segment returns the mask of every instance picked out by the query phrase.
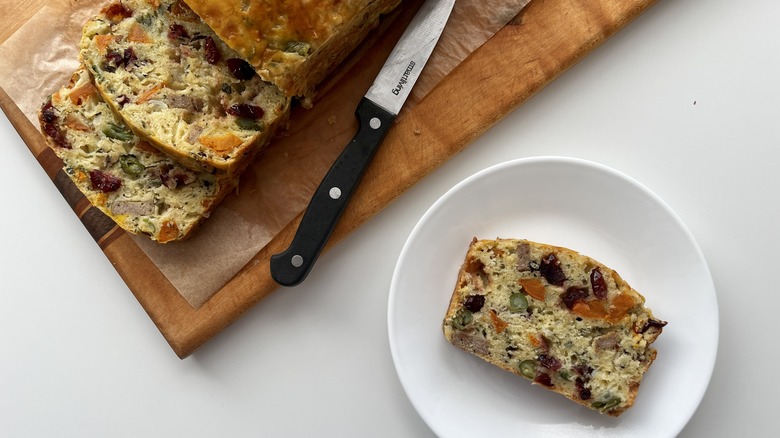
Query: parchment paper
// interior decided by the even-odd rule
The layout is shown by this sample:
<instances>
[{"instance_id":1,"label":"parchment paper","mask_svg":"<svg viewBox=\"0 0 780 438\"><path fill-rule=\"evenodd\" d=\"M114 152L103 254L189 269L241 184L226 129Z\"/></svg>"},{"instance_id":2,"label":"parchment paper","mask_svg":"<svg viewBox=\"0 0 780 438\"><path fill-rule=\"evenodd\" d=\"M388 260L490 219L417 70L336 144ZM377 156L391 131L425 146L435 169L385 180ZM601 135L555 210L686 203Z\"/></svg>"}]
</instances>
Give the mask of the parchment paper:
<instances>
[{"instance_id":1,"label":"parchment paper","mask_svg":"<svg viewBox=\"0 0 780 438\"><path fill-rule=\"evenodd\" d=\"M243 175L238 192L228 196L190 240L165 245L157 244L142 236L134 236L135 242L168 278L189 304L196 308L201 306L229 280L283 228L305 209L316 187L346 143L334 141L351 133L330 133L327 128L337 116L344 117L354 111L357 99L347 111L332 111L333 115L312 120L305 114L291 118L290 132L305 129L312 132L307 136L321 144L312 149L311 144L280 141L279 147L270 146ZM38 126L36 111L47 96L65 84L78 66L77 46L83 24L107 2L103 0L51 0L0 45L0 85L34 125ZM479 47L521 11L531 0L458 0L452 16L432 57L401 114L412 108L467 56ZM323 109L319 114L331 114Z\"/></svg>"}]
</instances>

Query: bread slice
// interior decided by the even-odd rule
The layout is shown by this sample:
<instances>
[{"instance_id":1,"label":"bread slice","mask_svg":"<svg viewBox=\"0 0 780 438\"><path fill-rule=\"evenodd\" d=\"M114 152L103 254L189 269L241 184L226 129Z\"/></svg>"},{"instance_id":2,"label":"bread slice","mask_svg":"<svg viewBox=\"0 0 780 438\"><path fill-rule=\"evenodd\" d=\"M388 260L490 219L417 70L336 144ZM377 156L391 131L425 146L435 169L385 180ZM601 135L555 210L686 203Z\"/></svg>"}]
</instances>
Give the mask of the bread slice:
<instances>
[{"instance_id":1,"label":"bread slice","mask_svg":"<svg viewBox=\"0 0 780 438\"><path fill-rule=\"evenodd\" d=\"M667 323L655 318L650 310L644 306L645 298L628 285L615 271L592 259L569 249L518 239L474 240L467 251L443 324L445 338L454 345L514 374L525 377L582 405L608 415L617 416L633 405L641 380L657 355L651 346Z\"/></svg>"},{"instance_id":2,"label":"bread slice","mask_svg":"<svg viewBox=\"0 0 780 438\"><path fill-rule=\"evenodd\" d=\"M231 173L240 173L288 117L289 99L276 87L261 80L252 68L224 43L181 0L125 0L110 4L84 26L80 49L80 55L94 77L95 83L104 99L131 129L190 169Z\"/></svg>"},{"instance_id":3,"label":"bread slice","mask_svg":"<svg viewBox=\"0 0 780 438\"><path fill-rule=\"evenodd\" d=\"M231 47L252 64L263 79L275 84L289 96L312 97L314 89L365 37L377 24L381 15L390 11L400 4L399 0L185 0L188 5Z\"/></svg>"},{"instance_id":4,"label":"bread slice","mask_svg":"<svg viewBox=\"0 0 780 438\"><path fill-rule=\"evenodd\" d=\"M188 170L135 135L114 115L111 109L101 98L86 69L82 67L74 73L69 84L51 96L43 105L39 113L41 127L48 144L63 161L65 172L89 201L124 229L132 233L148 235L151 239L164 243L188 237L216 206L237 184L237 178Z\"/></svg>"}]
</instances>

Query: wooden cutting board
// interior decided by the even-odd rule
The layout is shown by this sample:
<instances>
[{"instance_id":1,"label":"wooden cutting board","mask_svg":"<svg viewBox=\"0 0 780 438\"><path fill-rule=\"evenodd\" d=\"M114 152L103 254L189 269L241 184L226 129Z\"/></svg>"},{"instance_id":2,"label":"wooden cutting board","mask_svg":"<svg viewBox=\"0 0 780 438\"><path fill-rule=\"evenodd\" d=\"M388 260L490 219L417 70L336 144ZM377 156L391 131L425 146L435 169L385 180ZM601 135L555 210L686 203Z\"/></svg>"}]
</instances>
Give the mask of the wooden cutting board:
<instances>
[{"instance_id":1,"label":"wooden cutting board","mask_svg":"<svg viewBox=\"0 0 780 438\"><path fill-rule=\"evenodd\" d=\"M652 5L657 0L533 0L523 12L453 71L415 107L400 118L381 147L329 242L326 251L451 157L466 147L480 135ZM59 159L45 145L37 127L32 125L1 88L0 105L32 152L73 208L178 356L185 358L277 288L270 276L269 257L287 247L295 232L300 216L286 227L237 274L199 309L190 306L156 266L126 233L95 211L61 172ZM0 7L0 41L4 40L22 22L36 12L35 2L15 3L3 2ZM343 101L357 103L362 93L352 88L334 85L322 98L318 106L344 107ZM364 60L373 66L355 65L344 74L359 72L367 85L382 62ZM346 140L351 136L349 123L344 129Z\"/></svg>"}]
</instances>

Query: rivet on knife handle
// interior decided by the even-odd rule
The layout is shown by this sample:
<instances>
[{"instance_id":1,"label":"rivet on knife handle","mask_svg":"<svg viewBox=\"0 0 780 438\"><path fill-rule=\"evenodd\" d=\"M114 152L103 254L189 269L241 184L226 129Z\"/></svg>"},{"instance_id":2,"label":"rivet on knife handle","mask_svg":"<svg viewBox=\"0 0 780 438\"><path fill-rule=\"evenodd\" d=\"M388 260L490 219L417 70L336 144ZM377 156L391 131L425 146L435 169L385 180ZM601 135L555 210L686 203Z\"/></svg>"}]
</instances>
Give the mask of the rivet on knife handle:
<instances>
[{"instance_id":1,"label":"rivet on knife handle","mask_svg":"<svg viewBox=\"0 0 780 438\"><path fill-rule=\"evenodd\" d=\"M358 132L333 165L314 194L288 249L271 257L270 264L272 279L283 286L295 286L305 279L325 245L377 148L384 138L404 103L438 41L451 13L455 0L427 0L420 8L388 58L371 87L356 109L359 126Z\"/></svg>"},{"instance_id":2,"label":"rivet on knife handle","mask_svg":"<svg viewBox=\"0 0 780 438\"><path fill-rule=\"evenodd\" d=\"M335 162L316 191L302 219L297 232L291 244L286 251L271 257L271 271L273 279L278 283L285 286L293 286L299 284L308 274L321 252L367 166L396 117L364 97L357 108L356 115L359 121L358 132Z\"/></svg>"}]
</instances>

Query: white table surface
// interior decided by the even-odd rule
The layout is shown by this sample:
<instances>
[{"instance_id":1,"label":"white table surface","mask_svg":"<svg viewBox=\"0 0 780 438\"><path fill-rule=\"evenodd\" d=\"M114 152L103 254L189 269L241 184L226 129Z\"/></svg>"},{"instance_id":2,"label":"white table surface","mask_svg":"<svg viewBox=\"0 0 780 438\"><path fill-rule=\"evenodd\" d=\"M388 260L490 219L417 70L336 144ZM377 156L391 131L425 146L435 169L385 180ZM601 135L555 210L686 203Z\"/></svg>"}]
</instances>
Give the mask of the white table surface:
<instances>
[{"instance_id":1,"label":"white table surface","mask_svg":"<svg viewBox=\"0 0 780 438\"><path fill-rule=\"evenodd\" d=\"M386 318L388 289L396 261L407 236L426 209L454 184L485 167L512 159L542 155L579 157L599 162L634 177L664 199L688 226L710 264L720 308L720 344L712 381L702 403L681 436L776 436L779 355L777 338L780 291L774 275L780 264L780 175L780 6L775 0L663 0L414 188L322 258L303 286L275 293L186 360L177 358L3 115L0 120L4 172L0 172L4 210L0 223L0 437L279 436L378 436L425 437L433 435L409 402L396 376L389 349Z\"/></svg>"}]
</instances>

